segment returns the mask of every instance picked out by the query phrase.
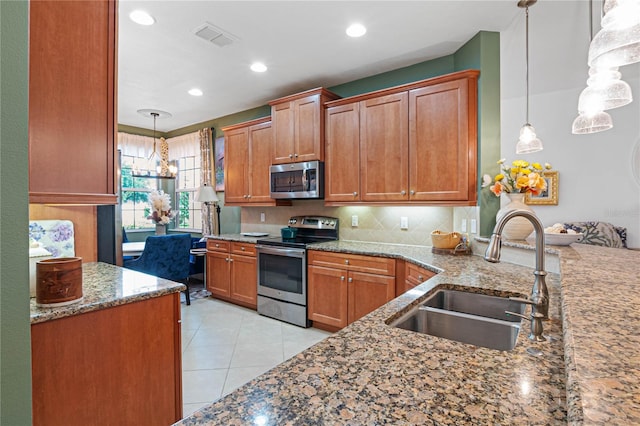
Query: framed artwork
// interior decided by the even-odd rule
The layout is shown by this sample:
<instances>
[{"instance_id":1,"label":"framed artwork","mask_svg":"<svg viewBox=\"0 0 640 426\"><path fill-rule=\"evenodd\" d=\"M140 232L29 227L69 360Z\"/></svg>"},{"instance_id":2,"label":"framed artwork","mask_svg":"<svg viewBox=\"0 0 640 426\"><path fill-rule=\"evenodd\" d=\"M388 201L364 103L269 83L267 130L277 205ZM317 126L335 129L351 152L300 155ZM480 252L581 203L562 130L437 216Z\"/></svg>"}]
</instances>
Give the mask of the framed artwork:
<instances>
[{"instance_id":1,"label":"framed artwork","mask_svg":"<svg viewBox=\"0 0 640 426\"><path fill-rule=\"evenodd\" d=\"M220 137L215 139L214 146L214 158L215 180L215 188L216 192L225 191L224 180L224 137Z\"/></svg>"},{"instance_id":2,"label":"framed artwork","mask_svg":"<svg viewBox=\"0 0 640 426\"><path fill-rule=\"evenodd\" d=\"M547 183L547 189L539 195L532 195L528 192L525 196L525 203L529 205L558 205L558 171L549 171L544 173L543 177Z\"/></svg>"}]
</instances>

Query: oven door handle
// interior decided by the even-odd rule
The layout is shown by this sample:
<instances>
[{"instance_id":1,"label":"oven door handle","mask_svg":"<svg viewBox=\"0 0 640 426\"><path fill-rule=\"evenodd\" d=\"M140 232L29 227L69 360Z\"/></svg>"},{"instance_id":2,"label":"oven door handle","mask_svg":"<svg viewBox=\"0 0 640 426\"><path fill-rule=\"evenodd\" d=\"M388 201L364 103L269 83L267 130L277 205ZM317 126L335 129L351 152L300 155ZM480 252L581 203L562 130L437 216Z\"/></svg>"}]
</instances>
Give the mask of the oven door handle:
<instances>
[{"instance_id":1,"label":"oven door handle","mask_svg":"<svg viewBox=\"0 0 640 426\"><path fill-rule=\"evenodd\" d=\"M273 247L271 246L257 245L256 248L258 250L258 254L267 254L299 258L304 258L305 254L305 249L289 248Z\"/></svg>"}]
</instances>

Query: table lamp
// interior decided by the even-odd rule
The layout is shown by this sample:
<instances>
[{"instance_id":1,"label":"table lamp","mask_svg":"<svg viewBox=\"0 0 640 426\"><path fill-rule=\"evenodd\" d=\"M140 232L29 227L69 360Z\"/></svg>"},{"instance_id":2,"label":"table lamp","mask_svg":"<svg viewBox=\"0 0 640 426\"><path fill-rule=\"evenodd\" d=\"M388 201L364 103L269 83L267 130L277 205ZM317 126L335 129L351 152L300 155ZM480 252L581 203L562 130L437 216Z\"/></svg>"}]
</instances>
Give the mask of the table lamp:
<instances>
[{"instance_id":1,"label":"table lamp","mask_svg":"<svg viewBox=\"0 0 640 426\"><path fill-rule=\"evenodd\" d=\"M206 220L207 230L203 229L203 235L204 237L207 231L213 232L211 224L211 214L210 207L212 202L216 205L217 223L216 230L216 234L220 235L220 207L218 203L219 199L215 191L212 187L205 183L199 188L197 192L195 201L200 202L205 204L206 208Z\"/></svg>"}]
</instances>

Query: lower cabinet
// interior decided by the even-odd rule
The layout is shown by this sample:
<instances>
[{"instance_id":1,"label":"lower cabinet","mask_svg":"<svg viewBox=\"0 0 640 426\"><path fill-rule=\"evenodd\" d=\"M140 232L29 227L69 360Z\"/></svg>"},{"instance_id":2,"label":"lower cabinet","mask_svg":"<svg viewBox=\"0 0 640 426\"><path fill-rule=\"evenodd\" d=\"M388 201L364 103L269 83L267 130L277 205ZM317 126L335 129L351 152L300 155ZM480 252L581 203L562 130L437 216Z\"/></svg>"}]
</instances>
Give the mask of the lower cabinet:
<instances>
[{"instance_id":1,"label":"lower cabinet","mask_svg":"<svg viewBox=\"0 0 640 426\"><path fill-rule=\"evenodd\" d=\"M406 261L402 261L403 265L398 264L399 273L397 282L396 293L396 297L410 290L436 275L436 273L427 269Z\"/></svg>"},{"instance_id":2,"label":"lower cabinet","mask_svg":"<svg viewBox=\"0 0 640 426\"><path fill-rule=\"evenodd\" d=\"M308 251L308 319L314 322L315 326L324 326L329 329L338 329L346 326L391 300L395 297L395 260L389 258L314 251Z\"/></svg>"},{"instance_id":3,"label":"lower cabinet","mask_svg":"<svg viewBox=\"0 0 640 426\"><path fill-rule=\"evenodd\" d=\"M214 297L254 309L257 305L257 264L255 248L255 244L211 239L207 241L207 263L206 286Z\"/></svg>"},{"instance_id":4,"label":"lower cabinet","mask_svg":"<svg viewBox=\"0 0 640 426\"><path fill-rule=\"evenodd\" d=\"M179 292L159 297L31 325L33 425L80 425L103 424L159 425L172 424L182 418L182 378Z\"/></svg>"}]
</instances>

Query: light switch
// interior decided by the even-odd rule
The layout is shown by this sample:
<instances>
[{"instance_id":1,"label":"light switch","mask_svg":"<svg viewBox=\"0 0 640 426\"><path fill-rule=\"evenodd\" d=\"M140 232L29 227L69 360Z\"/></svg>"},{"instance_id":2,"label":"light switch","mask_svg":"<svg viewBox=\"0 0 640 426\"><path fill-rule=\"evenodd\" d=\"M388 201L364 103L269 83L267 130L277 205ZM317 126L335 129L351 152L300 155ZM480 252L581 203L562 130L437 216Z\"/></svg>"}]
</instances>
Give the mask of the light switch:
<instances>
[{"instance_id":1,"label":"light switch","mask_svg":"<svg viewBox=\"0 0 640 426\"><path fill-rule=\"evenodd\" d=\"M358 216L356 215L352 215L352 219L351 226L354 227L358 227Z\"/></svg>"},{"instance_id":2,"label":"light switch","mask_svg":"<svg viewBox=\"0 0 640 426\"><path fill-rule=\"evenodd\" d=\"M462 219L461 224L461 232L465 233L466 231L467 233L467 221L466 219Z\"/></svg>"},{"instance_id":3,"label":"light switch","mask_svg":"<svg viewBox=\"0 0 640 426\"><path fill-rule=\"evenodd\" d=\"M477 223L476 219L471 219L470 224L470 228L471 228L470 232L473 234L476 234L477 232Z\"/></svg>"},{"instance_id":4,"label":"light switch","mask_svg":"<svg viewBox=\"0 0 640 426\"><path fill-rule=\"evenodd\" d=\"M260 222L265 222L266 220L266 216L264 212L261 212L260 215Z\"/></svg>"},{"instance_id":5,"label":"light switch","mask_svg":"<svg viewBox=\"0 0 640 426\"><path fill-rule=\"evenodd\" d=\"M408 229L409 225L408 224L408 217L401 217L400 220L400 228L404 230Z\"/></svg>"}]
</instances>

